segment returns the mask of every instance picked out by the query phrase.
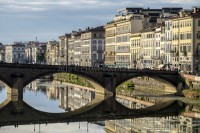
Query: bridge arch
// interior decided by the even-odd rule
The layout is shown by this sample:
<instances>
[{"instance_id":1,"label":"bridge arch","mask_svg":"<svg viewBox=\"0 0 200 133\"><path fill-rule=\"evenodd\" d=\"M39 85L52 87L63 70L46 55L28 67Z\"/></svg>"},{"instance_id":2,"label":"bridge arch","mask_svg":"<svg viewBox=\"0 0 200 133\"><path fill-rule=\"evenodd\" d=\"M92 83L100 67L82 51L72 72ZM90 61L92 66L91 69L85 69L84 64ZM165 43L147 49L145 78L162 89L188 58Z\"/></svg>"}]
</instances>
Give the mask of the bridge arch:
<instances>
[{"instance_id":1,"label":"bridge arch","mask_svg":"<svg viewBox=\"0 0 200 133\"><path fill-rule=\"evenodd\" d=\"M45 71L47 72L40 73L36 75L32 76L31 77L29 80L25 81L23 86L25 87L27 85L35 80L44 76L52 74L65 73L73 74L81 77L82 78L87 79L94 87L95 85L95 89L97 90L97 93L101 93L104 94L106 92L102 82L98 80L98 77L93 76L90 74L84 73L80 71L81 72L73 71Z\"/></svg>"},{"instance_id":2,"label":"bridge arch","mask_svg":"<svg viewBox=\"0 0 200 133\"><path fill-rule=\"evenodd\" d=\"M0 81L1 81L8 87L12 88L12 83L11 85L12 80L11 82L8 81L0 75Z\"/></svg>"},{"instance_id":3,"label":"bridge arch","mask_svg":"<svg viewBox=\"0 0 200 133\"><path fill-rule=\"evenodd\" d=\"M177 87L180 82L182 82L181 79L181 75L177 73L178 74L171 76L173 75L164 75L160 74L144 73L130 73L132 74L128 74L124 76L122 76L122 78L118 80L116 84L116 88L115 89L120 85L125 82L131 79L139 77L148 77L156 80L158 81L162 81L160 82L165 83L175 88L178 93L179 89L178 91Z\"/></svg>"}]
</instances>

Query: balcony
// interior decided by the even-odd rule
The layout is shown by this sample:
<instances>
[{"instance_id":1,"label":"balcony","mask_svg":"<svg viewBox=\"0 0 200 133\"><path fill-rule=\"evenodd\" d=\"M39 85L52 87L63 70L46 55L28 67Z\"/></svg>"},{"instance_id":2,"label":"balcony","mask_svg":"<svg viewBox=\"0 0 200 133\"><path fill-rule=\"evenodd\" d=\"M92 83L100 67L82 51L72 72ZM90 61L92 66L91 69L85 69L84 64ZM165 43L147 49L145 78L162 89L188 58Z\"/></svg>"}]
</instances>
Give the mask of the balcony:
<instances>
[{"instance_id":1,"label":"balcony","mask_svg":"<svg viewBox=\"0 0 200 133\"><path fill-rule=\"evenodd\" d=\"M106 33L106 37L110 37L115 36L115 33Z\"/></svg>"},{"instance_id":2,"label":"balcony","mask_svg":"<svg viewBox=\"0 0 200 133\"><path fill-rule=\"evenodd\" d=\"M105 56L115 56L115 52L105 52Z\"/></svg>"},{"instance_id":3,"label":"balcony","mask_svg":"<svg viewBox=\"0 0 200 133\"><path fill-rule=\"evenodd\" d=\"M83 51L80 53L85 54L89 54L91 52L87 51Z\"/></svg>"},{"instance_id":4,"label":"balcony","mask_svg":"<svg viewBox=\"0 0 200 133\"><path fill-rule=\"evenodd\" d=\"M186 51L182 51L181 53L180 51L180 56L187 56L188 54L188 52Z\"/></svg>"},{"instance_id":5,"label":"balcony","mask_svg":"<svg viewBox=\"0 0 200 133\"><path fill-rule=\"evenodd\" d=\"M130 49L116 49L116 53L129 53L130 51Z\"/></svg>"},{"instance_id":6,"label":"balcony","mask_svg":"<svg viewBox=\"0 0 200 133\"><path fill-rule=\"evenodd\" d=\"M160 60L160 56L151 56L152 59L156 60Z\"/></svg>"},{"instance_id":7,"label":"balcony","mask_svg":"<svg viewBox=\"0 0 200 133\"><path fill-rule=\"evenodd\" d=\"M117 33L117 35L121 34L130 33L132 31L128 30L124 30L122 31L117 31L116 35Z\"/></svg>"}]
</instances>

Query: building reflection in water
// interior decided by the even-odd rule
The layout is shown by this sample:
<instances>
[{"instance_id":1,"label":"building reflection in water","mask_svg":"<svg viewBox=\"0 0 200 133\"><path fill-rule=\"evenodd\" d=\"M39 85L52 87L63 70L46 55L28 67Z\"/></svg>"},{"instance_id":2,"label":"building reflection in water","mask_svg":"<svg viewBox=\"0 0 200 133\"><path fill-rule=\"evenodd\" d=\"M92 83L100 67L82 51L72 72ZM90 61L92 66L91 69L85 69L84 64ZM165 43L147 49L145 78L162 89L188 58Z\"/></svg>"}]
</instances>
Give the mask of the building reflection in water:
<instances>
[{"instance_id":1,"label":"building reflection in water","mask_svg":"<svg viewBox=\"0 0 200 133\"><path fill-rule=\"evenodd\" d=\"M168 117L144 118L140 118L120 120L105 121L105 131L108 133L164 133L199 133L200 131L200 113L191 112L189 113L183 113L183 115L179 116ZM64 83L60 84L60 83L55 81L51 82L41 82L38 80L28 85L24 91L28 90L33 92L37 94L39 92L41 92L46 95L48 99L50 102L55 101L59 101L57 107L61 108L65 111L71 111L79 108L85 105L95 98L95 92L88 88L70 84ZM154 103L150 101L140 102L142 100L137 100L137 102L132 100L127 95L127 98L118 97L117 100L123 104L125 106L136 109L144 108L153 105ZM0 84L0 91L6 87L2 84Z\"/></svg>"},{"instance_id":2,"label":"building reflection in water","mask_svg":"<svg viewBox=\"0 0 200 133\"><path fill-rule=\"evenodd\" d=\"M200 114L198 113L193 112L189 113L183 113L183 115L178 116L158 117L154 117L150 118L150 117L145 118L141 118L129 119L119 120L105 121L105 129L107 133L155 133L199 133L200 131ZM138 103L128 100L117 98L117 100L125 106L131 108L138 109L147 107L147 105L142 104L138 102ZM151 104L150 102L149 105Z\"/></svg>"},{"instance_id":3,"label":"building reflection in water","mask_svg":"<svg viewBox=\"0 0 200 133\"><path fill-rule=\"evenodd\" d=\"M87 89L87 87L82 87L77 85L69 84L64 84L66 83L60 84L60 83L56 81L50 82L42 82L37 81L30 83L26 88L26 89L37 92L39 91L45 93L48 98L48 100L59 100L59 107L65 110L66 111L72 111L79 108L84 106L95 98L95 92Z\"/></svg>"},{"instance_id":4,"label":"building reflection in water","mask_svg":"<svg viewBox=\"0 0 200 133\"><path fill-rule=\"evenodd\" d=\"M59 107L60 107L66 110L67 111L74 110L79 108L85 105L91 101L91 100L95 98L95 93L91 91L78 87L72 86L68 86L64 87L59 87Z\"/></svg>"}]
</instances>

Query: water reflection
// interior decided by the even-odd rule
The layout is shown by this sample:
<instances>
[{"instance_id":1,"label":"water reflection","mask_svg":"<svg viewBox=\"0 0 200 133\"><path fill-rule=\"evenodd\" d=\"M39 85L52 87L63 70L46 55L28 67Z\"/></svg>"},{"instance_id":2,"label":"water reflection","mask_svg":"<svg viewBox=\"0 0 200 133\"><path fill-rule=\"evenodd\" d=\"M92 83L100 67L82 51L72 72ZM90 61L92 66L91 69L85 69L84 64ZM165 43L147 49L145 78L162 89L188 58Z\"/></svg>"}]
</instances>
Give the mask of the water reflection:
<instances>
[{"instance_id":1,"label":"water reflection","mask_svg":"<svg viewBox=\"0 0 200 133\"><path fill-rule=\"evenodd\" d=\"M2 103L6 98L6 91L4 83L0 82L0 103Z\"/></svg>"},{"instance_id":2,"label":"water reflection","mask_svg":"<svg viewBox=\"0 0 200 133\"><path fill-rule=\"evenodd\" d=\"M95 92L87 89L87 87L83 87L76 85L71 84L61 83L57 81L49 81L41 82L40 79L29 84L24 90L24 99L28 104L37 109L42 111L51 112L59 112L72 111L81 107L82 107L88 103L95 98ZM33 99L35 100L30 100Z\"/></svg>"},{"instance_id":3,"label":"water reflection","mask_svg":"<svg viewBox=\"0 0 200 133\"><path fill-rule=\"evenodd\" d=\"M24 90L24 99L28 104L37 109L48 112L59 112L72 111L81 107L85 105L91 101L95 96L95 92L91 90L91 88L82 87L66 83L62 83L55 81L49 81L41 82L41 80L37 80L27 86ZM104 122L96 124L89 123L88 128L90 128L88 132L95 133L93 132L102 133L106 132L109 133L148 133L170 133L174 132L181 133L200 133L200 113L188 111L179 116L167 117L145 118L141 118L121 120L105 121L105 127L98 125L104 125ZM87 122L81 122L79 126L79 122L75 123L69 123L47 124L47 126L43 124L40 127L41 132L56 133L72 133L87 132ZM140 99L134 102L128 95L123 97L118 97L117 100L126 106L132 108L136 109L143 108L153 105L154 101L144 99ZM17 133L26 132L34 132L34 125L30 125L22 126L20 124L15 132ZM16 128L13 126L8 126L0 128L0 133L11 133ZM0 86L0 100L3 101L6 97L6 91L4 86ZM35 131L39 133L39 126L37 123L35 126Z\"/></svg>"},{"instance_id":4,"label":"water reflection","mask_svg":"<svg viewBox=\"0 0 200 133\"><path fill-rule=\"evenodd\" d=\"M82 122L81 124L80 122L80 129L79 127L79 123L68 123L70 124L62 123L50 124L46 125L42 124L39 126L38 124L34 126L35 125L24 125L18 126L16 129L14 126L10 126L2 127L0 129L0 133L13 133L13 130L16 133L49 133L96 133L105 133L104 128L105 127L100 126L95 124L89 123L88 128L88 132L87 129L87 124L86 122ZM35 132L34 130L35 128Z\"/></svg>"},{"instance_id":5,"label":"water reflection","mask_svg":"<svg viewBox=\"0 0 200 133\"><path fill-rule=\"evenodd\" d=\"M144 118L130 119L124 120L106 121L105 124L105 128L107 132L108 133L110 133L110 131L118 133L130 133L134 132L145 133L199 133L200 131L200 120L199 118L195 118L184 116L177 116L175 117L168 117L150 118Z\"/></svg>"},{"instance_id":6,"label":"water reflection","mask_svg":"<svg viewBox=\"0 0 200 133\"><path fill-rule=\"evenodd\" d=\"M185 112L178 116L158 117L134 118L136 119L115 120L105 122L105 129L107 133L113 133L111 132L120 133L199 133L200 131L200 113L192 111L187 109L189 106L187 106ZM118 97L117 100L125 106L131 108L136 109L145 108L149 106L153 105L154 102L144 101L140 100L140 99L136 101L129 97L124 96L122 97Z\"/></svg>"}]
</instances>

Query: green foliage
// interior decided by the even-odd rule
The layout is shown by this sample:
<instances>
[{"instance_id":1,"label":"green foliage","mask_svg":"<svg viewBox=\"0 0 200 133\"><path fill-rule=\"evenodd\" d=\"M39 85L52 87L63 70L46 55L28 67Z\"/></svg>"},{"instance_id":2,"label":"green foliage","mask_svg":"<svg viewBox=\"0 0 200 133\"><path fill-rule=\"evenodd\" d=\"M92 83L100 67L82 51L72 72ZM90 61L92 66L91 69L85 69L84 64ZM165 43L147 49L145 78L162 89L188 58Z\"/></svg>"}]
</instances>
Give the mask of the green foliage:
<instances>
[{"instance_id":1,"label":"green foliage","mask_svg":"<svg viewBox=\"0 0 200 133\"><path fill-rule=\"evenodd\" d=\"M45 54L46 53L39 53L41 54L37 54L37 62L45 62L46 61Z\"/></svg>"},{"instance_id":2,"label":"green foliage","mask_svg":"<svg viewBox=\"0 0 200 133\"><path fill-rule=\"evenodd\" d=\"M95 87L87 80L83 78L77 76L77 75L65 73L61 73L57 74L54 74L54 80L57 80L70 83L83 86L93 88Z\"/></svg>"},{"instance_id":3,"label":"green foliage","mask_svg":"<svg viewBox=\"0 0 200 133\"><path fill-rule=\"evenodd\" d=\"M124 82L124 83L117 87L117 91L122 91L122 90L126 92L130 92L134 90L135 86L133 82L134 81L129 81L131 80Z\"/></svg>"}]
</instances>

